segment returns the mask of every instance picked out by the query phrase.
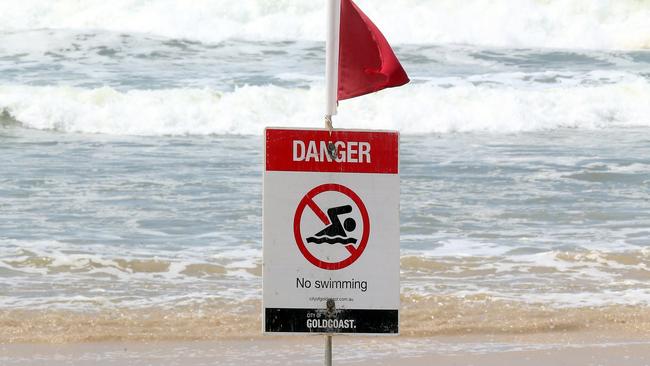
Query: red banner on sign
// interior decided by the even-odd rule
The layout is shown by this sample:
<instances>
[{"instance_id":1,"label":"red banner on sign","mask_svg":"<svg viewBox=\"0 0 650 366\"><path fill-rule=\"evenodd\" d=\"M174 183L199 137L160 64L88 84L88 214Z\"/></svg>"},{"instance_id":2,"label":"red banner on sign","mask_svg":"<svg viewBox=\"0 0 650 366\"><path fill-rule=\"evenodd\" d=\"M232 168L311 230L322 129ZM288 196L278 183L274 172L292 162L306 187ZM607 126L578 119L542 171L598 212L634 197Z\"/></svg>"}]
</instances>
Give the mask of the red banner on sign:
<instances>
[{"instance_id":1,"label":"red banner on sign","mask_svg":"<svg viewBox=\"0 0 650 366\"><path fill-rule=\"evenodd\" d=\"M267 128L266 133L266 171L290 171L391 174L397 174L399 169L399 136L398 132L353 131L337 130L330 132L326 130L296 130Z\"/></svg>"}]
</instances>

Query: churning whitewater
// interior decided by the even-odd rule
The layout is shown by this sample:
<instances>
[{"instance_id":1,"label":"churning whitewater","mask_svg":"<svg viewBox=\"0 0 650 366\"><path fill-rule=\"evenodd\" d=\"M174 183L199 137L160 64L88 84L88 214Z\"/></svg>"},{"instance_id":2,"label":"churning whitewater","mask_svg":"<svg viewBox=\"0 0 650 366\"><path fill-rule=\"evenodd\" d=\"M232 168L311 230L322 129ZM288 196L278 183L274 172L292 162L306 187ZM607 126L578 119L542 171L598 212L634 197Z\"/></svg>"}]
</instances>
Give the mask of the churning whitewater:
<instances>
[{"instance_id":1,"label":"churning whitewater","mask_svg":"<svg viewBox=\"0 0 650 366\"><path fill-rule=\"evenodd\" d=\"M460 80L455 87L442 81L423 83L345 103L339 114L349 128L397 129L406 134L421 134L459 132L509 133L563 128L596 129L619 127L650 127L650 104L646 103L650 90L650 80L634 75L606 75L602 77L621 81L609 83L599 80L600 85L590 85L588 80L542 87L530 85L515 89L511 85ZM110 87L91 89L61 86L14 86L0 86L0 107L3 111L5 123L12 121L31 128L64 132L99 133L115 135L141 135L145 136L229 134L260 135L270 118L275 126L302 127L306 120L319 120L325 88L321 85L306 89L294 89L277 86L243 86L227 92L207 88L195 89L134 90L120 91Z\"/></svg>"},{"instance_id":2,"label":"churning whitewater","mask_svg":"<svg viewBox=\"0 0 650 366\"><path fill-rule=\"evenodd\" d=\"M191 5L179 0L148 2L121 0L110 2L65 0L44 4L38 0L4 1L0 5L0 111L3 123L17 123L29 128L70 132L157 136L164 135L258 134L271 118L276 125L297 126L321 117L324 23L321 4L316 1L247 0L242 3L222 1ZM386 33L413 80L411 86L345 102L340 114L350 128L397 129L406 134L489 131L506 133L567 128L586 129L648 125L649 57L646 50L650 45L650 4L642 1L524 0L513 8L511 2L424 0L362 1L358 2Z\"/></svg>"},{"instance_id":3,"label":"churning whitewater","mask_svg":"<svg viewBox=\"0 0 650 366\"><path fill-rule=\"evenodd\" d=\"M635 50L650 47L650 5L647 1L631 0L521 0L514 6L511 0L484 1L480 0L469 0L461 2L450 0L357 0L358 4L390 38L391 43L418 44L468 44L492 47ZM108 4L100 0L62 0L44 3L39 0L9 1L0 3L0 30L10 32L32 29L55 29L102 30L130 34L149 34L169 38L214 43L235 39L258 41L298 40L321 41L325 36L325 24L322 5L319 1L299 0L246 0L242 2L219 0L189 5L184 0L161 0L154 2L131 0L115 0Z\"/></svg>"}]
</instances>

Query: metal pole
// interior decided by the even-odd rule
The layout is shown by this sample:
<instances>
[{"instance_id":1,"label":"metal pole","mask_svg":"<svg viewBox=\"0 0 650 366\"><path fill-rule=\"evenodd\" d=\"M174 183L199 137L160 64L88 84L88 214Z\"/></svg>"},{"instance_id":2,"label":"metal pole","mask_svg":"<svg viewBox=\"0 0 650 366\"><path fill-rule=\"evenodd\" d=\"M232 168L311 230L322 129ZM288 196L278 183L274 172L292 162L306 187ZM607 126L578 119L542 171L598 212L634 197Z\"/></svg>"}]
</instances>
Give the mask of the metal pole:
<instances>
[{"instance_id":1,"label":"metal pole","mask_svg":"<svg viewBox=\"0 0 650 366\"><path fill-rule=\"evenodd\" d=\"M331 135L333 129L332 122L332 116L336 114L337 106L338 78L339 42L340 18L341 0L327 0L327 6L326 59L326 90L325 127L329 130ZM332 335L326 335L325 358L325 366L332 366ZM328 310L333 311L334 307L334 302L329 300L327 306ZM335 148L332 147L330 154L335 155Z\"/></svg>"},{"instance_id":2,"label":"metal pole","mask_svg":"<svg viewBox=\"0 0 650 366\"><path fill-rule=\"evenodd\" d=\"M331 334L326 336L325 357L325 366L332 366L332 338Z\"/></svg>"},{"instance_id":3,"label":"metal pole","mask_svg":"<svg viewBox=\"0 0 650 366\"><path fill-rule=\"evenodd\" d=\"M325 115L330 117L336 114L337 105L338 77L339 43L340 15L341 0L327 0L327 28L326 51L326 102Z\"/></svg>"}]
</instances>

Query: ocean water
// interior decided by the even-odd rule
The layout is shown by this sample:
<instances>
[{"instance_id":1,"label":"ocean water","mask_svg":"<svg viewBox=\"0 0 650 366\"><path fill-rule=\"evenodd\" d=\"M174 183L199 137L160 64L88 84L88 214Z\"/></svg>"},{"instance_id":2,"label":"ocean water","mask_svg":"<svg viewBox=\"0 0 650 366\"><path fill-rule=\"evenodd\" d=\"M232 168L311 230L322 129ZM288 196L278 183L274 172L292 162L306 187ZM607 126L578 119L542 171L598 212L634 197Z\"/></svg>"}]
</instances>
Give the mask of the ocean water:
<instances>
[{"instance_id":1,"label":"ocean water","mask_svg":"<svg viewBox=\"0 0 650 366\"><path fill-rule=\"evenodd\" d=\"M58 1L0 1L0 342L42 341L211 339L258 335L260 326L261 274L262 133L265 126L321 127L324 104L324 3L310 0L264 0L189 2L177 0ZM401 217L402 333L409 335L529 333L593 329L650 332L650 4L644 1L524 0L514 9L510 1L357 0L383 31L412 79L412 84L341 103L334 127L392 129L401 131Z\"/></svg>"}]
</instances>

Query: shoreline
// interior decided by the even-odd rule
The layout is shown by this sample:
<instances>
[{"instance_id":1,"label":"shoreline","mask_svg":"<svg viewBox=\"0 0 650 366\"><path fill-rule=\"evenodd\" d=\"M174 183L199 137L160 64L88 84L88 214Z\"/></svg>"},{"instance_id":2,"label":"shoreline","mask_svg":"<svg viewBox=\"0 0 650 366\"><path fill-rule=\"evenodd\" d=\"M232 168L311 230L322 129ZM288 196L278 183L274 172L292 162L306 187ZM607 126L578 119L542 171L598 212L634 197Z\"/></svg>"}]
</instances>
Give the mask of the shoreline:
<instances>
[{"instance_id":1,"label":"shoreline","mask_svg":"<svg viewBox=\"0 0 650 366\"><path fill-rule=\"evenodd\" d=\"M393 337L368 337L334 336L334 364L373 365L393 365L398 363L403 366L438 365L506 365L524 362L529 366L556 365L584 365L593 364L642 366L650 364L650 339L641 335L589 333L585 332L570 332L559 337L555 334L512 336L451 336L416 338L403 336ZM0 363L4 365L150 365L241 365L320 365L323 361L324 336L298 336L290 337L258 336L260 337L209 341L119 342L98 342L55 344L0 344Z\"/></svg>"},{"instance_id":2,"label":"shoreline","mask_svg":"<svg viewBox=\"0 0 650 366\"><path fill-rule=\"evenodd\" d=\"M121 308L78 310L52 309L0 309L0 344L58 344L92 342L159 342L163 341L182 342L256 338L261 337L261 300L247 300L239 302L222 301L175 307ZM468 297L403 295L400 313L400 338L475 337L504 337L512 339L531 337L543 338L547 335L569 337L582 334L601 335L623 335L632 339L645 336L650 339L650 308L646 306L616 305L601 307L555 308L543 304L531 304L487 298L474 298Z\"/></svg>"}]
</instances>

